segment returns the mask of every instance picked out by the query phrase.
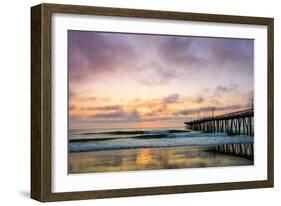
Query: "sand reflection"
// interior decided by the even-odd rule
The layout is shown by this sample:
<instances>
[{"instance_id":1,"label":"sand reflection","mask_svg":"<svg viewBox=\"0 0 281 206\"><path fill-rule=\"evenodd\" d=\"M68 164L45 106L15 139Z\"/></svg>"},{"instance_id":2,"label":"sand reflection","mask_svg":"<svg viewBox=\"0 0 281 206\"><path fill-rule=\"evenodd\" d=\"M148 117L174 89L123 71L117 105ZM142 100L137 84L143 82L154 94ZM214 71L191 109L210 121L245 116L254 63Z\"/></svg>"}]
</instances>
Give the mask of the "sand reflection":
<instances>
[{"instance_id":1,"label":"sand reflection","mask_svg":"<svg viewBox=\"0 0 281 206\"><path fill-rule=\"evenodd\" d=\"M239 157L227 155L215 152L214 148L178 147L170 147L166 148L154 148L132 149L117 150L92 152L72 153L69 154L69 173L78 173L101 172L133 171L138 170L166 169L187 168L207 167L224 166L253 165L253 161L251 160Z\"/></svg>"},{"instance_id":2,"label":"sand reflection","mask_svg":"<svg viewBox=\"0 0 281 206\"><path fill-rule=\"evenodd\" d=\"M159 164L159 160L155 158L150 154L150 150L148 149L144 149L140 150L137 156L136 163L137 164L141 166L148 166L154 164Z\"/></svg>"}]
</instances>

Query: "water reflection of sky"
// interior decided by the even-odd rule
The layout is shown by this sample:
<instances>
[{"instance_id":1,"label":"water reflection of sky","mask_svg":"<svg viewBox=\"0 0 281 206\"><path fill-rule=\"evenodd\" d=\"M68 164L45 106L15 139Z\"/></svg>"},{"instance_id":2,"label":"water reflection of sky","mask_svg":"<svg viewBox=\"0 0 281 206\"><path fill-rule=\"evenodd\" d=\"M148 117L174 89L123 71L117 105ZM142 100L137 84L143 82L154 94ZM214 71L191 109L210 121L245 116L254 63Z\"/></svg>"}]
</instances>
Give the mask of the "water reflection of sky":
<instances>
[{"instance_id":1,"label":"water reflection of sky","mask_svg":"<svg viewBox=\"0 0 281 206\"><path fill-rule=\"evenodd\" d=\"M79 153L71 153L69 157L69 173L105 172L127 171L146 170L165 169L188 168L208 167L223 166L253 165L253 161L244 158L221 154L212 150L187 147L172 147L168 148L153 148L137 149L119 150L115 150L108 152L104 151Z\"/></svg>"}]
</instances>

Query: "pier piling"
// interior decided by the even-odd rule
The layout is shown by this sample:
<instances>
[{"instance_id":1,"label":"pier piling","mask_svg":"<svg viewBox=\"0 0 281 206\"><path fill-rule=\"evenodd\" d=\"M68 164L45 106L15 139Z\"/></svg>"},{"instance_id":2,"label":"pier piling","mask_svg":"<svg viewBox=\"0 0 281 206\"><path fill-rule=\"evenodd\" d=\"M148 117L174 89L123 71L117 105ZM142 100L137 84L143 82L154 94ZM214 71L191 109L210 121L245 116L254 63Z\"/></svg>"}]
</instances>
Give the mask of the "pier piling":
<instances>
[{"instance_id":1,"label":"pier piling","mask_svg":"<svg viewBox=\"0 0 281 206\"><path fill-rule=\"evenodd\" d=\"M253 126L254 110L252 109L247 109L249 110L245 110L224 114L222 115L209 117L186 122L185 123L187 129L206 132L226 132L232 134L244 134L252 136L254 135L254 124Z\"/></svg>"}]
</instances>

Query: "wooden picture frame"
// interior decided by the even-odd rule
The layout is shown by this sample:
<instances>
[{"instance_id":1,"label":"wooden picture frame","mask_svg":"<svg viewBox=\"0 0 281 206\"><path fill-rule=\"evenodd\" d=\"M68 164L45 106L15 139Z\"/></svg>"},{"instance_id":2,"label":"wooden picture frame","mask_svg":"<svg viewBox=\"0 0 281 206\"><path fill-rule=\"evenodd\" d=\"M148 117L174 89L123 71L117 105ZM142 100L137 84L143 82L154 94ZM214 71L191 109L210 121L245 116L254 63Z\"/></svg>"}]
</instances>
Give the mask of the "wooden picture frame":
<instances>
[{"instance_id":1,"label":"wooden picture frame","mask_svg":"<svg viewBox=\"0 0 281 206\"><path fill-rule=\"evenodd\" d=\"M135 196L198 192L228 190L258 188L273 187L274 181L274 101L273 50L274 22L272 18L220 15L192 13L160 11L112 8L86 6L70 5L46 4L41 4L31 8L31 198L44 202L55 201L73 200ZM267 26L267 90L268 94L267 99L268 106L267 111L268 122L267 123L267 180L235 182L219 183L212 184L176 185L142 188L118 189L72 192L64 192L56 193L52 192L52 187L51 136L52 132L51 123L52 119L51 106L52 95L51 90L51 46L51 17L54 13L58 13L84 15L92 15L136 18L159 19L176 20L200 22L214 22L238 24L262 25Z\"/></svg>"}]
</instances>

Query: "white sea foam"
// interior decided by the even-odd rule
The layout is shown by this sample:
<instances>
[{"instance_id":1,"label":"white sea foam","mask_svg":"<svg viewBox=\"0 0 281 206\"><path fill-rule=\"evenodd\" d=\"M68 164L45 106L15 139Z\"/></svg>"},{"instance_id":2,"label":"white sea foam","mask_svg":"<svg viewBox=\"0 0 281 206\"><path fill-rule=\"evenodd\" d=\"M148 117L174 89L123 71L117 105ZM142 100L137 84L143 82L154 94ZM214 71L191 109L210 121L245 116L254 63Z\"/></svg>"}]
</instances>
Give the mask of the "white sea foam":
<instances>
[{"instance_id":1,"label":"white sea foam","mask_svg":"<svg viewBox=\"0 0 281 206\"><path fill-rule=\"evenodd\" d=\"M98 133L87 133L86 137L82 141L69 142L69 152L82 152L89 151L110 150L119 149L142 148L164 147L185 146L213 146L225 144L252 143L254 140L254 136L230 136L225 133L208 133L188 132L190 131L185 132L177 130L151 130L153 131L128 132L128 133L119 131L108 133L96 134Z\"/></svg>"}]
</instances>

